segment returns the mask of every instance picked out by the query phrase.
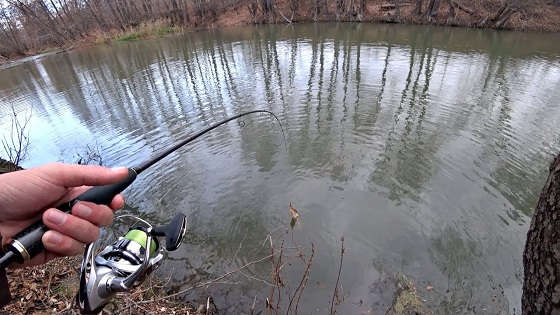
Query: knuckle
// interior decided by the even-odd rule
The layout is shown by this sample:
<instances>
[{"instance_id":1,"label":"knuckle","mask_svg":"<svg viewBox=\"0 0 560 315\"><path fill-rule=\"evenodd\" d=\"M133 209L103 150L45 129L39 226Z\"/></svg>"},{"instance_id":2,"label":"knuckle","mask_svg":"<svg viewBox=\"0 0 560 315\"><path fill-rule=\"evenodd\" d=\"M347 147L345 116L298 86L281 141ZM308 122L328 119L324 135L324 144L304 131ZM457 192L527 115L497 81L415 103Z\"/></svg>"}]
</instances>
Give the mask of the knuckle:
<instances>
[{"instance_id":1,"label":"knuckle","mask_svg":"<svg viewBox=\"0 0 560 315\"><path fill-rule=\"evenodd\" d=\"M91 224L90 224L88 228L88 232L87 234L86 241L89 243L96 241L99 235L99 229L98 227Z\"/></svg>"},{"instance_id":2,"label":"knuckle","mask_svg":"<svg viewBox=\"0 0 560 315\"><path fill-rule=\"evenodd\" d=\"M68 237L66 237L60 246L58 252L62 254L66 254L67 255L71 253L73 248L73 240Z\"/></svg>"},{"instance_id":3,"label":"knuckle","mask_svg":"<svg viewBox=\"0 0 560 315\"><path fill-rule=\"evenodd\" d=\"M74 255L78 254L82 251L84 244L78 241L74 240L73 239L71 246L71 247L68 251L69 255Z\"/></svg>"},{"instance_id":4,"label":"knuckle","mask_svg":"<svg viewBox=\"0 0 560 315\"><path fill-rule=\"evenodd\" d=\"M103 226L107 226L111 225L114 219L114 214L110 211L105 215L105 219L102 221L101 225Z\"/></svg>"},{"instance_id":5,"label":"knuckle","mask_svg":"<svg viewBox=\"0 0 560 315\"><path fill-rule=\"evenodd\" d=\"M67 234L71 236L75 239L84 242L92 242L96 240L99 234L99 230L97 226L90 222L86 220L73 216L69 216L71 222L67 225L65 230Z\"/></svg>"}]
</instances>

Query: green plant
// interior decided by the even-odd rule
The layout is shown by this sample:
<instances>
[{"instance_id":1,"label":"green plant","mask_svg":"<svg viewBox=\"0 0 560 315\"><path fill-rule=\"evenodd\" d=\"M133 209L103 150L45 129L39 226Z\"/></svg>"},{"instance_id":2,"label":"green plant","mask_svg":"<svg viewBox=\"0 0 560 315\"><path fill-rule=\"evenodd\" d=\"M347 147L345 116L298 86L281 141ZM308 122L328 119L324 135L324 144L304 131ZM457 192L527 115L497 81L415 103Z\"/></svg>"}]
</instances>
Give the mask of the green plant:
<instances>
[{"instance_id":1,"label":"green plant","mask_svg":"<svg viewBox=\"0 0 560 315\"><path fill-rule=\"evenodd\" d=\"M115 39L117 41L130 41L137 40L141 37L140 34L135 32L136 33L130 33L124 34L120 36Z\"/></svg>"}]
</instances>

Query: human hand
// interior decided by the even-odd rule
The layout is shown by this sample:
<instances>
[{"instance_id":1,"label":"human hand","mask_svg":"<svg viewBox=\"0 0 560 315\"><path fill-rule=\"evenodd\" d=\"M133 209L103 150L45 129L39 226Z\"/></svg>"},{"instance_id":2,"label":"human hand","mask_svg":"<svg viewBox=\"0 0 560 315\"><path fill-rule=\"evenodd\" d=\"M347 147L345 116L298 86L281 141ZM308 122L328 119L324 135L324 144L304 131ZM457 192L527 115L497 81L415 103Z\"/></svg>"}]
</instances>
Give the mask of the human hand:
<instances>
[{"instance_id":1,"label":"human hand","mask_svg":"<svg viewBox=\"0 0 560 315\"><path fill-rule=\"evenodd\" d=\"M111 184L124 179L128 173L127 168L107 168L99 166L53 163L39 167L0 175L0 232L4 244L8 243L12 237L42 217L43 222L50 230L45 233L42 238L45 250L30 260L26 265L33 265L42 264L56 257L76 255L82 251L85 243L90 243L96 240L99 234L99 227L110 225L114 217L113 211L124 207L124 198L120 195L115 196L109 206L80 201L73 206L71 214L67 214L53 207L73 199L92 186Z\"/></svg>"}]
</instances>

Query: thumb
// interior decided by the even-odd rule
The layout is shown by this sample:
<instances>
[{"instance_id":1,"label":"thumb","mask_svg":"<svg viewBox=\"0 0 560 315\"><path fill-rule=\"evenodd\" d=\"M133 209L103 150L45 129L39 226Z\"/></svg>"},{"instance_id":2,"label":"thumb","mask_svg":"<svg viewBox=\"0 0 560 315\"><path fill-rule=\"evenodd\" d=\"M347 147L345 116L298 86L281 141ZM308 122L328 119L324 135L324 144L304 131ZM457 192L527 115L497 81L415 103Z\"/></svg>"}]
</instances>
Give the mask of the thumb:
<instances>
[{"instance_id":1,"label":"thumb","mask_svg":"<svg viewBox=\"0 0 560 315\"><path fill-rule=\"evenodd\" d=\"M85 185L90 186L97 186L111 184L124 179L128 173L127 167L108 168L100 166L90 165L65 164L61 163L51 163L37 168L36 169L39 173L38 175L45 178L48 181L56 185L67 187L76 187Z\"/></svg>"}]
</instances>

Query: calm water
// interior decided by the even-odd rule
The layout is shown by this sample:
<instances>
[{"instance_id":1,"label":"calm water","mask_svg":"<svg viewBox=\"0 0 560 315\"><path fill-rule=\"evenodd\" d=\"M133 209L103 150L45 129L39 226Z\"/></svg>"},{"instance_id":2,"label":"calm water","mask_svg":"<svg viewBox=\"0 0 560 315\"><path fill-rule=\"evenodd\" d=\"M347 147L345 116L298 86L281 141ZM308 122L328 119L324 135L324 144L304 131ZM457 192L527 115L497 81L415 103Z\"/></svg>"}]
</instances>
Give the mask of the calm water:
<instances>
[{"instance_id":1,"label":"calm water","mask_svg":"<svg viewBox=\"0 0 560 315\"><path fill-rule=\"evenodd\" d=\"M320 24L312 25L248 27L199 32L164 39L114 44L40 58L0 69L0 133L7 134L10 104L23 114L32 108L30 157L23 166L30 167L53 161L74 161L87 144L97 146L106 164L132 166L169 144L230 115L261 107L277 112L286 130L287 152L277 125L269 117L258 115L220 128L147 171L126 193L131 210L152 221L164 222L178 211L188 214L190 230L186 242L159 271L162 278L171 275L174 288L185 288L198 281L213 278L269 253L266 237L270 232L277 243L286 238L286 246L305 245L307 258L312 241L316 250L310 279L301 302L304 313L327 313L337 273L341 236L345 237L346 253L342 272L341 313L368 312L384 314L393 298L392 274L401 273L413 279L424 302L438 313L519 313L522 277L522 250L531 214L551 160L560 147L560 46L557 35L388 25ZM247 311L256 295L258 308L263 308L270 278L269 263L263 263L207 289L198 289L184 299L213 294L221 311ZM302 270L297 258L284 278L289 288L296 288ZM288 206L291 201L300 212L301 221L292 233L285 234L290 219Z\"/></svg>"}]
</instances>

